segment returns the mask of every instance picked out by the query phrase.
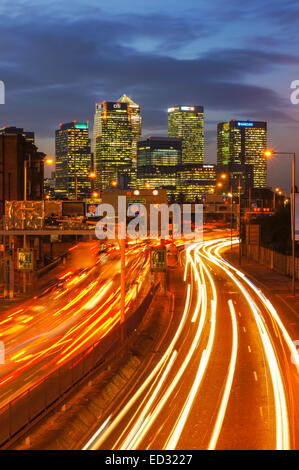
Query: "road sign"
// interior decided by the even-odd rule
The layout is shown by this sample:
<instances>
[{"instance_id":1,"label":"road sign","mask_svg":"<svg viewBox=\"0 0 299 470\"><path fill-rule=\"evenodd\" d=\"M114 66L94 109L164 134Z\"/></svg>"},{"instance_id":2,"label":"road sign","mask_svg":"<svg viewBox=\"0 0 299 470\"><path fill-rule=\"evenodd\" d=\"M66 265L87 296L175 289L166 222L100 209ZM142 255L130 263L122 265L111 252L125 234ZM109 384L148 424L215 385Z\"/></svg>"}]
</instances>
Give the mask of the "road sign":
<instances>
[{"instance_id":1,"label":"road sign","mask_svg":"<svg viewBox=\"0 0 299 470\"><path fill-rule=\"evenodd\" d=\"M140 204L138 203L132 203L134 204L129 204L128 209L128 216L131 217L136 217L140 215Z\"/></svg>"},{"instance_id":2,"label":"road sign","mask_svg":"<svg viewBox=\"0 0 299 470\"><path fill-rule=\"evenodd\" d=\"M96 203L90 203L86 204L86 216L89 217L99 217L100 211L100 204Z\"/></svg>"},{"instance_id":3,"label":"road sign","mask_svg":"<svg viewBox=\"0 0 299 470\"><path fill-rule=\"evenodd\" d=\"M17 269L23 271L33 271L33 250L31 249L26 249L22 248L17 250Z\"/></svg>"},{"instance_id":4,"label":"road sign","mask_svg":"<svg viewBox=\"0 0 299 470\"><path fill-rule=\"evenodd\" d=\"M167 252L166 247L160 247L156 248L152 248L151 251L151 272L165 272L167 269Z\"/></svg>"}]
</instances>

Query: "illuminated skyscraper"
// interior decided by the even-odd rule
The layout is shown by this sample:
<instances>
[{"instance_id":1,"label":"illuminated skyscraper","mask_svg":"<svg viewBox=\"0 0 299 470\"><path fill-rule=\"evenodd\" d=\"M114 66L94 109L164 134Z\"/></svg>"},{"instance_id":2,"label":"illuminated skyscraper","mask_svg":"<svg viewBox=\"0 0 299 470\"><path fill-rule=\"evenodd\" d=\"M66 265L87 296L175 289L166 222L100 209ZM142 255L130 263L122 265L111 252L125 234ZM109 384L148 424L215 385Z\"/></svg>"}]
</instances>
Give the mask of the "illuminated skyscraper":
<instances>
[{"instance_id":1,"label":"illuminated skyscraper","mask_svg":"<svg viewBox=\"0 0 299 470\"><path fill-rule=\"evenodd\" d=\"M104 101L98 104L98 113L100 113L101 121L99 128L100 132L96 139L95 160L95 170L98 176L97 182L103 190L107 188L113 180L117 180L118 175L125 174L131 176L132 166L132 152L133 132L131 122L131 112L128 103L122 102L110 102Z\"/></svg>"},{"instance_id":2,"label":"illuminated skyscraper","mask_svg":"<svg viewBox=\"0 0 299 470\"><path fill-rule=\"evenodd\" d=\"M137 187L140 189L144 189L148 186L154 189L166 189L168 199L169 199L176 194L177 181L177 169L181 162L181 152L182 142L180 138L160 137L152 137L152 136L138 142L137 171Z\"/></svg>"},{"instance_id":3,"label":"illuminated skyscraper","mask_svg":"<svg viewBox=\"0 0 299 470\"><path fill-rule=\"evenodd\" d=\"M140 106L134 102L131 98L124 94L123 94L119 100L119 102L123 103L127 103L128 107L129 120L131 124L132 130L132 163L131 182L131 186L134 187L136 183L137 165L137 144L138 140L141 136L142 130L142 120L140 112Z\"/></svg>"},{"instance_id":4,"label":"illuminated skyscraper","mask_svg":"<svg viewBox=\"0 0 299 470\"><path fill-rule=\"evenodd\" d=\"M91 187L91 183L88 176L92 166L92 161L89 134L89 127L88 122L80 122L75 121L65 124L60 123L60 129L56 131L56 179L55 194L59 197L65 197L72 198L76 196L76 187L78 198L82 198L90 195Z\"/></svg>"},{"instance_id":5,"label":"illuminated skyscraper","mask_svg":"<svg viewBox=\"0 0 299 470\"><path fill-rule=\"evenodd\" d=\"M229 122L218 123L217 134L217 164L220 166L233 165L252 165L253 169L253 188L266 188L267 184L267 161L263 154L267 146L267 123L254 121L239 121L233 120Z\"/></svg>"},{"instance_id":6,"label":"illuminated skyscraper","mask_svg":"<svg viewBox=\"0 0 299 470\"><path fill-rule=\"evenodd\" d=\"M195 202L196 200L200 200L201 196L207 196L213 192L216 184L216 165L212 164L186 164L178 166L177 177L177 188L176 195L179 201L182 196L185 203L186 202Z\"/></svg>"},{"instance_id":7,"label":"illuminated skyscraper","mask_svg":"<svg viewBox=\"0 0 299 470\"><path fill-rule=\"evenodd\" d=\"M178 137L182 138L182 164L199 164L203 163L204 159L204 110L202 106L176 106L168 108L168 135L171 137Z\"/></svg>"},{"instance_id":8,"label":"illuminated skyscraper","mask_svg":"<svg viewBox=\"0 0 299 470\"><path fill-rule=\"evenodd\" d=\"M95 154L96 150L96 140L101 134L101 121L102 123L101 114L102 114L101 107L101 103L97 103L96 101L95 106L95 111L94 118L93 131L92 150Z\"/></svg>"}]
</instances>

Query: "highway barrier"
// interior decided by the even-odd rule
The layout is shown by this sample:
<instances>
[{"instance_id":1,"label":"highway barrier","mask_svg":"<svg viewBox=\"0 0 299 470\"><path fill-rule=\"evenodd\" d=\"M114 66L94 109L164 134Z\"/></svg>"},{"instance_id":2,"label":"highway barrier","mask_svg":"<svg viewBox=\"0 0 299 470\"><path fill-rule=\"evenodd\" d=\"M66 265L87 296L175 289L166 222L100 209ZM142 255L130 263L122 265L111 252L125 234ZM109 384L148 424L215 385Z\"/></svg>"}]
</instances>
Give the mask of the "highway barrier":
<instances>
[{"instance_id":1,"label":"highway barrier","mask_svg":"<svg viewBox=\"0 0 299 470\"><path fill-rule=\"evenodd\" d=\"M263 265L270 269L275 271L283 275L291 277L292 275L292 256L282 254L270 249L265 248L261 246L248 244L244 246L245 248L245 254L249 260L251 259L258 263ZM299 279L299 259L297 256L295 262L295 276L298 281Z\"/></svg>"}]
</instances>

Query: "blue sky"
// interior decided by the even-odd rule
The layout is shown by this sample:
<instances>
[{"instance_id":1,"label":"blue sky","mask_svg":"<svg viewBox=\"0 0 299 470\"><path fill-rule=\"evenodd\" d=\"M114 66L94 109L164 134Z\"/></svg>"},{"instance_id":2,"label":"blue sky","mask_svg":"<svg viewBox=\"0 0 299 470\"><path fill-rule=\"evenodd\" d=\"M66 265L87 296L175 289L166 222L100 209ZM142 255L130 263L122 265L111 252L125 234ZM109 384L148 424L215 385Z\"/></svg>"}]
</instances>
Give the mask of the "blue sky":
<instances>
[{"instance_id":1,"label":"blue sky","mask_svg":"<svg viewBox=\"0 0 299 470\"><path fill-rule=\"evenodd\" d=\"M297 0L240 2L233 0L224 1L183 0L129 0L125 2L118 0L68 0L62 1L52 0L1 0L0 7L1 52L0 57L0 79L6 83L6 104L0 106L0 125L17 125L35 131L40 149L50 154L54 154L54 132L60 121L92 119L94 101L118 99L125 92L141 105L143 120L143 134L167 134L167 106L177 104L189 104L204 105L205 111L206 162L216 162L216 125L219 120L246 119L268 120L270 144L277 149L299 152L298 136L299 107L290 103L290 83L299 77L298 31L299 7ZM269 184L288 188L290 181L290 173L284 159L277 157L269 165Z\"/></svg>"}]
</instances>

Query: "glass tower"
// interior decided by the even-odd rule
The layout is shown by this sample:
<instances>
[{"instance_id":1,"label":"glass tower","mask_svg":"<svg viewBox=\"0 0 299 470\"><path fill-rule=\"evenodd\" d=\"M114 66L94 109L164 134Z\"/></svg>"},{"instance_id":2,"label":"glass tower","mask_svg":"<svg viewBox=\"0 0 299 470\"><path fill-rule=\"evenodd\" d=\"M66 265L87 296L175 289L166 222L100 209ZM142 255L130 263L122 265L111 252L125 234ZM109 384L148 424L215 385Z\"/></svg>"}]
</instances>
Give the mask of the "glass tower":
<instances>
[{"instance_id":1,"label":"glass tower","mask_svg":"<svg viewBox=\"0 0 299 470\"><path fill-rule=\"evenodd\" d=\"M212 193L216 184L216 165L212 164L187 164L179 166L177 176L178 178L176 195L178 199L183 198L184 202L195 202L196 200L200 200L201 196L206 196Z\"/></svg>"},{"instance_id":2,"label":"glass tower","mask_svg":"<svg viewBox=\"0 0 299 470\"><path fill-rule=\"evenodd\" d=\"M142 130L142 120L140 112L140 106L134 102L131 98L124 94L123 94L119 100L120 103L127 103L128 107L129 121L131 125L132 129L132 159L131 182L131 187L136 186L137 166L137 146L138 140L141 136Z\"/></svg>"},{"instance_id":3,"label":"glass tower","mask_svg":"<svg viewBox=\"0 0 299 470\"><path fill-rule=\"evenodd\" d=\"M110 102L104 101L98 104L98 109L101 121L99 128L100 132L96 139L95 160L95 170L97 174L97 182L102 190L110 186L112 181L117 180L119 175L124 174L131 176L132 164L132 148L133 134L128 103L122 102Z\"/></svg>"},{"instance_id":4,"label":"glass tower","mask_svg":"<svg viewBox=\"0 0 299 470\"><path fill-rule=\"evenodd\" d=\"M264 151L267 147L267 123L255 121L239 121L233 120L229 122L218 123L217 132L217 165L221 166L232 165L252 165L253 169L253 188L266 188L267 184L267 161L263 154Z\"/></svg>"},{"instance_id":5,"label":"glass tower","mask_svg":"<svg viewBox=\"0 0 299 470\"><path fill-rule=\"evenodd\" d=\"M181 154L182 142L180 138L158 137L151 137L138 142L137 169L137 185L139 189L145 189L149 184L151 188L160 189L165 189L169 200L174 194L175 195L177 183L177 169L181 162Z\"/></svg>"},{"instance_id":6,"label":"glass tower","mask_svg":"<svg viewBox=\"0 0 299 470\"><path fill-rule=\"evenodd\" d=\"M182 164L202 164L204 160L204 110L202 106L176 106L168 108L168 135L171 137L180 137L182 140Z\"/></svg>"},{"instance_id":7,"label":"glass tower","mask_svg":"<svg viewBox=\"0 0 299 470\"><path fill-rule=\"evenodd\" d=\"M77 189L77 198L88 197L91 190L91 184L88 176L92 166L92 160L89 135L89 127L88 122L82 122L72 121L74 122L64 124L60 122L60 129L56 130L56 178L55 195L62 197L75 198Z\"/></svg>"}]
</instances>

